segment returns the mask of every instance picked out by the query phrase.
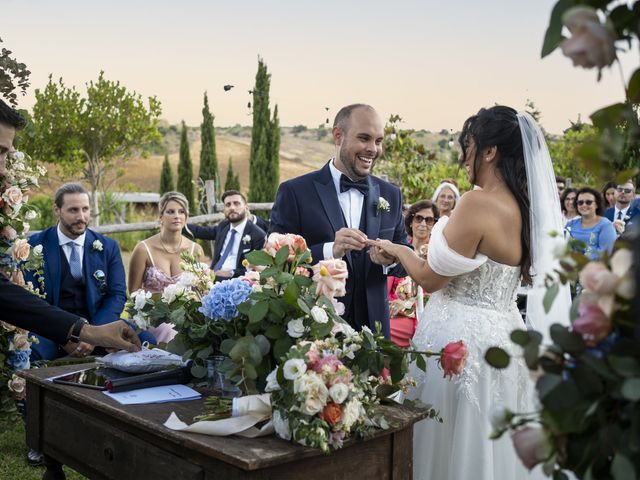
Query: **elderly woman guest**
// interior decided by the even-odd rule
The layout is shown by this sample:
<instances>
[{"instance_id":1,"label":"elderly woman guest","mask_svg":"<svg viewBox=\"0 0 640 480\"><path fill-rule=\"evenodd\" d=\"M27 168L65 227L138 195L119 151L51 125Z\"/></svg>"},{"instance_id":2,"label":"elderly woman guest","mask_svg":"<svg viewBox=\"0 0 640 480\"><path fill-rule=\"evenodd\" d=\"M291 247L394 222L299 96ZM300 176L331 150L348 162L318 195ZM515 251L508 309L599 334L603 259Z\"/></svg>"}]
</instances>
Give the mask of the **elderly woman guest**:
<instances>
[{"instance_id":1,"label":"elderly woman guest","mask_svg":"<svg viewBox=\"0 0 640 480\"><path fill-rule=\"evenodd\" d=\"M161 198L159 204L159 218L160 232L145 240L138 243L134 249L130 260L128 289L130 293L142 289L153 293L162 292L165 287L177 282L182 271L180 267L181 260L180 256L182 252L188 252L200 260L204 254L202 248L194 242L182 236L182 229L186 225L189 213L188 202L185 196L178 192L167 192ZM149 329L156 337L159 342L166 342L171 340L175 334L175 330L166 327L171 324L165 324Z\"/></svg>"},{"instance_id":2,"label":"elderly woman guest","mask_svg":"<svg viewBox=\"0 0 640 480\"><path fill-rule=\"evenodd\" d=\"M565 225L570 221L580 216L577 211L575 206L576 194L577 190L573 188L566 188L561 195L560 200L561 209L562 209L564 223Z\"/></svg>"},{"instance_id":3,"label":"elderly woman guest","mask_svg":"<svg viewBox=\"0 0 640 480\"><path fill-rule=\"evenodd\" d=\"M580 216L570 221L566 224L566 230L571 237L584 243L586 247L577 249L595 261L605 251L611 253L613 249L617 236L616 231L611 221L602 216L604 212L602 196L599 191L589 187L583 187L577 191L575 206Z\"/></svg>"},{"instance_id":4,"label":"elderly woman guest","mask_svg":"<svg viewBox=\"0 0 640 480\"><path fill-rule=\"evenodd\" d=\"M616 202L616 190L618 186L616 182L610 181L605 184L602 190L602 194L604 201L604 207L605 211L610 208L614 207Z\"/></svg>"},{"instance_id":5,"label":"elderly woman guest","mask_svg":"<svg viewBox=\"0 0 640 480\"><path fill-rule=\"evenodd\" d=\"M456 205L460 198L460 194L457 186L450 182L445 180L437 187L432 197L432 201L440 212L440 216L449 216Z\"/></svg>"},{"instance_id":6,"label":"elderly woman guest","mask_svg":"<svg viewBox=\"0 0 640 480\"><path fill-rule=\"evenodd\" d=\"M416 286L410 277L399 278L390 276L388 280L388 287L391 313L390 326L391 339L401 347L408 347L417 325L418 311L422 306L422 288ZM428 246L432 228L439 217L438 208L429 200L420 200L409 207L405 216L405 225L407 232L411 238L412 244L415 250L421 257L426 258Z\"/></svg>"}]
</instances>

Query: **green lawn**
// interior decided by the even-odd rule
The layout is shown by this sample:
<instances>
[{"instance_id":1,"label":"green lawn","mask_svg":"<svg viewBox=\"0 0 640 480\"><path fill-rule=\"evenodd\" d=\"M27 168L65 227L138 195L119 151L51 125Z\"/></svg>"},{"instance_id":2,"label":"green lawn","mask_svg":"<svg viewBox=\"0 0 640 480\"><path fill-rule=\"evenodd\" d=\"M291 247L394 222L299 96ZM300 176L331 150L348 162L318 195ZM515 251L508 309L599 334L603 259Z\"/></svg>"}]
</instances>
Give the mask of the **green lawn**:
<instances>
[{"instance_id":1,"label":"green lawn","mask_svg":"<svg viewBox=\"0 0 640 480\"><path fill-rule=\"evenodd\" d=\"M40 480L44 472L44 467L32 467L27 464L26 459L27 448L25 442L25 437L24 426L22 420L17 420L11 424L0 423L0 480ZM66 467L65 471L68 480L81 480L87 478Z\"/></svg>"}]
</instances>

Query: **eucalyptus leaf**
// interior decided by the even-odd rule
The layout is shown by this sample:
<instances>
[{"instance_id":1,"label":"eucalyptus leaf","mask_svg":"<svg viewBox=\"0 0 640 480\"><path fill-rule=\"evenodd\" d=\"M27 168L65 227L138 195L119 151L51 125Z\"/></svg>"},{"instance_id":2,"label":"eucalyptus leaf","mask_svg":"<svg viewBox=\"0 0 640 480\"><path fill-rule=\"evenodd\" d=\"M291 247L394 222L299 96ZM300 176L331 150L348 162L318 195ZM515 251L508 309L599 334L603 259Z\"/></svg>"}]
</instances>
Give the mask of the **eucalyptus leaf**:
<instances>
[{"instance_id":1,"label":"eucalyptus leaf","mask_svg":"<svg viewBox=\"0 0 640 480\"><path fill-rule=\"evenodd\" d=\"M615 454L613 461L611 465L611 472L615 480L636 480L636 474L634 466L632 462L623 454L619 452Z\"/></svg>"},{"instance_id":2,"label":"eucalyptus leaf","mask_svg":"<svg viewBox=\"0 0 640 480\"><path fill-rule=\"evenodd\" d=\"M640 400L640 378L629 378L624 381L621 391L623 397L634 402Z\"/></svg>"},{"instance_id":3,"label":"eucalyptus leaf","mask_svg":"<svg viewBox=\"0 0 640 480\"><path fill-rule=\"evenodd\" d=\"M245 377L249 379L254 380L258 378L257 372L254 366L255 365L253 365L249 363L245 363L242 368L243 368L243 372Z\"/></svg>"},{"instance_id":4,"label":"eucalyptus leaf","mask_svg":"<svg viewBox=\"0 0 640 480\"><path fill-rule=\"evenodd\" d=\"M266 356L269 352L271 348L271 345L269 341L265 335L260 334L255 336L255 341L259 348L262 356Z\"/></svg>"},{"instance_id":5,"label":"eucalyptus leaf","mask_svg":"<svg viewBox=\"0 0 640 480\"><path fill-rule=\"evenodd\" d=\"M231 350L234 346L237 340L228 338L222 341L220 345L220 352L223 354L228 355Z\"/></svg>"},{"instance_id":6,"label":"eucalyptus leaf","mask_svg":"<svg viewBox=\"0 0 640 480\"><path fill-rule=\"evenodd\" d=\"M543 303L544 311L548 314L550 310L555 299L559 292L559 283L555 281L547 290L543 298Z\"/></svg>"},{"instance_id":7,"label":"eucalyptus leaf","mask_svg":"<svg viewBox=\"0 0 640 480\"><path fill-rule=\"evenodd\" d=\"M305 314L310 315L310 309L306 302L301 298L299 298L297 303L300 308Z\"/></svg>"},{"instance_id":8,"label":"eucalyptus leaf","mask_svg":"<svg viewBox=\"0 0 640 480\"><path fill-rule=\"evenodd\" d=\"M506 351L499 347L490 347L485 354L485 360L493 367L499 369L503 369L507 367L510 362L510 356Z\"/></svg>"},{"instance_id":9,"label":"eucalyptus leaf","mask_svg":"<svg viewBox=\"0 0 640 480\"><path fill-rule=\"evenodd\" d=\"M209 357L213 352L213 348L212 346L208 346L198 351L196 355L198 358L205 359Z\"/></svg>"},{"instance_id":10,"label":"eucalyptus leaf","mask_svg":"<svg viewBox=\"0 0 640 480\"><path fill-rule=\"evenodd\" d=\"M581 336L577 333L569 330L569 328L559 324L553 324L550 328L550 335L555 344L562 348L566 352L573 354L577 354L581 353L586 349L586 345Z\"/></svg>"},{"instance_id":11,"label":"eucalyptus leaf","mask_svg":"<svg viewBox=\"0 0 640 480\"><path fill-rule=\"evenodd\" d=\"M244 257L252 264L258 266L272 266L274 262L272 257L267 253L263 250L255 250L248 253Z\"/></svg>"},{"instance_id":12,"label":"eucalyptus leaf","mask_svg":"<svg viewBox=\"0 0 640 480\"><path fill-rule=\"evenodd\" d=\"M628 377L632 376L639 377L640 375L640 363L634 358L628 356L614 355L608 355L608 362L609 364L615 372L624 377Z\"/></svg>"},{"instance_id":13,"label":"eucalyptus leaf","mask_svg":"<svg viewBox=\"0 0 640 480\"><path fill-rule=\"evenodd\" d=\"M204 378L207 374L207 370L205 366L199 365L194 362L192 365L190 370L193 377L198 378Z\"/></svg>"}]
</instances>

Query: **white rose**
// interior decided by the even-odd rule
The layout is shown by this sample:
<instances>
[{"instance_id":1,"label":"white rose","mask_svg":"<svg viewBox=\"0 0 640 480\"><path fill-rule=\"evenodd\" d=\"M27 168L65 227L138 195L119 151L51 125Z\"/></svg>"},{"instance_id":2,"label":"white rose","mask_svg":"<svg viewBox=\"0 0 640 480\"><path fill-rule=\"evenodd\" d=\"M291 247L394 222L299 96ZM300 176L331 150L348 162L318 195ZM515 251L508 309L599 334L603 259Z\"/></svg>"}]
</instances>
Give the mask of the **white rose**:
<instances>
[{"instance_id":1,"label":"white rose","mask_svg":"<svg viewBox=\"0 0 640 480\"><path fill-rule=\"evenodd\" d=\"M132 320L138 328L143 329L143 330L147 328L147 324L146 320L142 314L138 313L133 316Z\"/></svg>"},{"instance_id":2,"label":"white rose","mask_svg":"<svg viewBox=\"0 0 640 480\"><path fill-rule=\"evenodd\" d=\"M278 368L277 368L272 371L269 374L266 378L266 381L265 392L270 392L280 390L281 388L277 380L277 374Z\"/></svg>"},{"instance_id":3,"label":"white rose","mask_svg":"<svg viewBox=\"0 0 640 480\"><path fill-rule=\"evenodd\" d=\"M357 422L361 415L361 406L360 401L354 398L345 405L342 415L342 423L344 428L348 431L351 427L351 426Z\"/></svg>"},{"instance_id":4,"label":"white rose","mask_svg":"<svg viewBox=\"0 0 640 480\"><path fill-rule=\"evenodd\" d=\"M36 211L32 210L28 210L25 214L25 218L28 220L32 220L36 218L37 216L37 215Z\"/></svg>"},{"instance_id":5,"label":"white rose","mask_svg":"<svg viewBox=\"0 0 640 480\"><path fill-rule=\"evenodd\" d=\"M197 279L195 274L192 272L183 272L180 276L178 282L178 283L184 287L191 287L195 283Z\"/></svg>"},{"instance_id":6,"label":"white rose","mask_svg":"<svg viewBox=\"0 0 640 480\"><path fill-rule=\"evenodd\" d=\"M294 379L294 393L304 393L304 402L300 410L303 413L309 415L314 415L322 411L327 402L328 394L328 390L322 379L314 371Z\"/></svg>"},{"instance_id":7,"label":"white rose","mask_svg":"<svg viewBox=\"0 0 640 480\"><path fill-rule=\"evenodd\" d=\"M502 405L497 405L490 409L489 416L490 422L494 431L495 432L499 432L508 428L510 422L513 417L513 413L508 409Z\"/></svg>"},{"instance_id":8,"label":"white rose","mask_svg":"<svg viewBox=\"0 0 640 480\"><path fill-rule=\"evenodd\" d=\"M287 327L287 332L290 337L295 338L300 338L304 334L305 330L304 324L302 319L295 319L288 322Z\"/></svg>"},{"instance_id":9,"label":"white rose","mask_svg":"<svg viewBox=\"0 0 640 480\"><path fill-rule=\"evenodd\" d=\"M302 375L306 372L307 368L306 363L301 359L290 359L285 362L283 368L283 372L285 379L290 380L294 380Z\"/></svg>"},{"instance_id":10,"label":"white rose","mask_svg":"<svg viewBox=\"0 0 640 480\"><path fill-rule=\"evenodd\" d=\"M328 321L328 316L326 312L323 308L316 306L314 306L311 310L311 316L316 322L324 324Z\"/></svg>"},{"instance_id":11,"label":"white rose","mask_svg":"<svg viewBox=\"0 0 640 480\"><path fill-rule=\"evenodd\" d=\"M92 246L93 250L100 251L104 250L103 249L103 245L101 241L99 240L95 240L92 244Z\"/></svg>"},{"instance_id":12,"label":"white rose","mask_svg":"<svg viewBox=\"0 0 640 480\"><path fill-rule=\"evenodd\" d=\"M30 227L29 223L27 223L23 222L23 235L25 235L30 231Z\"/></svg>"},{"instance_id":13,"label":"white rose","mask_svg":"<svg viewBox=\"0 0 640 480\"><path fill-rule=\"evenodd\" d=\"M143 290L138 290L131 295L134 299L134 305L136 310L142 310L146 304L147 299L151 298L152 294Z\"/></svg>"},{"instance_id":14,"label":"white rose","mask_svg":"<svg viewBox=\"0 0 640 480\"><path fill-rule=\"evenodd\" d=\"M346 399L348 395L349 390L346 384L341 383L337 383L331 386L329 390L329 394L333 401L338 404L342 404Z\"/></svg>"},{"instance_id":15,"label":"white rose","mask_svg":"<svg viewBox=\"0 0 640 480\"><path fill-rule=\"evenodd\" d=\"M281 438L290 442L292 435L288 422L285 417L281 414L279 410L274 410L272 416L272 421L276 434Z\"/></svg>"},{"instance_id":16,"label":"white rose","mask_svg":"<svg viewBox=\"0 0 640 480\"><path fill-rule=\"evenodd\" d=\"M182 285L178 284L171 284L164 288L162 295L162 301L170 305L178 296L185 294L185 289Z\"/></svg>"},{"instance_id":17,"label":"white rose","mask_svg":"<svg viewBox=\"0 0 640 480\"><path fill-rule=\"evenodd\" d=\"M11 151L11 155L14 160L19 161L24 161L25 157L24 153L21 151L16 150L12 152Z\"/></svg>"},{"instance_id":18,"label":"white rose","mask_svg":"<svg viewBox=\"0 0 640 480\"><path fill-rule=\"evenodd\" d=\"M43 247L40 243L33 248L33 250L34 254L39 256L40 255L41 255L43 251Z\"/></svg>"}]
</instances>

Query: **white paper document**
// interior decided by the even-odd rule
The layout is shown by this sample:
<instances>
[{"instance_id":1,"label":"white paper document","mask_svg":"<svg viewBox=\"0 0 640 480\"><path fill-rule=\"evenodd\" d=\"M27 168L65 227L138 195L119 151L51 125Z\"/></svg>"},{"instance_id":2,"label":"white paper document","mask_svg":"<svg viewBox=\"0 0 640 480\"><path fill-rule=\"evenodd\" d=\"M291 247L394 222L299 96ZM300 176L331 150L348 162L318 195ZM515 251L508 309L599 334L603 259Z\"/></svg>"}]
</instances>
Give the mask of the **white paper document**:
<instances>
[{"instance_id":1,"label":"white paper document","mask_svg":"<svg viewBox=\"0 0 640 480\"><path fill-rule=\"evenodd\" d=\"M170 385L153 387L133 390L123 392L113 393L105 391L103 393L121 404L126 405L172 402L177 401L185 401L199 399L201 394L189 387L181 384Z\"/></svg>"}]
</instances>

